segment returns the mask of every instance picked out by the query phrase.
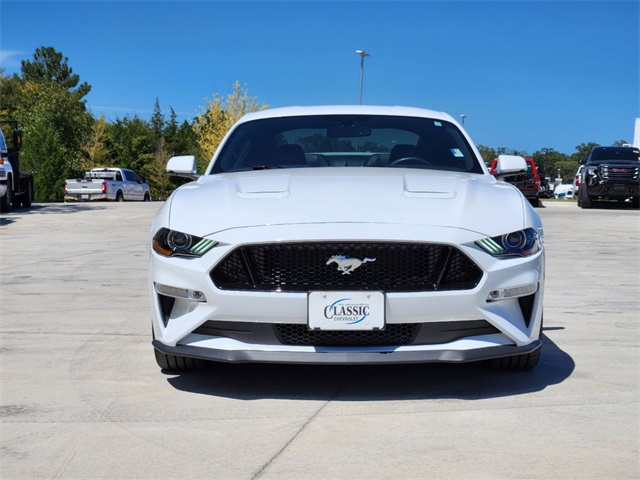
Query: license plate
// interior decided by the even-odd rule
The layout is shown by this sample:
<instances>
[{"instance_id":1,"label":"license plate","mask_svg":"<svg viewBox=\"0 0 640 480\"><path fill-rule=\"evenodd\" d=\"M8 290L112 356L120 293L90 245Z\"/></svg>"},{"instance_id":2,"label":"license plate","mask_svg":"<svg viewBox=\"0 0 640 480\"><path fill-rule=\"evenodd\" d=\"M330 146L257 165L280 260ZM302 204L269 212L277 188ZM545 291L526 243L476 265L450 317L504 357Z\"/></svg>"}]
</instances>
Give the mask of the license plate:
<instances>
[{"instance_id":1,"label":"license plate","mask_svg":"<svg viewBox=\"0 0 640 480\"><path fill-rule=\"evenodd\" d=\"M625 185L619 184L614 184L614 191L624 191L625 189Z\"/></svg>"},{"instance_id":2,"label":"license plate","mask_svg":"<svg viewBox=\"0 0 640 480\"><path fill-rule=\"evenodd\" d=\"M310 292L308 298L308 325L310 329L331 330L366 330L383 329L385 325L385 295L381 292L346 291L348 292Z\"/></svg>"},{"instance_id":3,"label":"license plate","mask_svg":"<svg viewBox=\"0 0 640 480\"><path fill-rule=\"evenodd\" d=\"M81 199L89 199L89 195L87 194L83 194L82 196L81 194Z\"/></svg>"}]
</instances>

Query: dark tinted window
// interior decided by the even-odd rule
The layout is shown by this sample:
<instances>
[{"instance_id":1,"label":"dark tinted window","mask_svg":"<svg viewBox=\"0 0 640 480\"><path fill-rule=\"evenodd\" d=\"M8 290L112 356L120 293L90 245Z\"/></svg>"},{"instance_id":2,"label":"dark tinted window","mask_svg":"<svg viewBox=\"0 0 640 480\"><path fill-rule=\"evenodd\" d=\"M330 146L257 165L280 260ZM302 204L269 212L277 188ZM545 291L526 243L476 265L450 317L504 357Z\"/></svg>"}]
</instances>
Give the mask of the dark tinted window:
<instances>
[{"instance_id":1,"label":"dark tinted window","mask_svg":"<svg viewBox=\"0 0 640 480\"><path fill-rule=\"evenodd\" d=\"M393 116L343 115L319 115L256 120L242 124L234 131L216 161L211 173L278 168L334 167L404 167L484 173L470 146L456 126L446 121L423 118Z\"/></svg>"},{"instance_id":2,"label":"dark tinted window","mask_svg":"<svg viewBox=\"0 0 640 480\"><path fill-rule=\"evenodd\" d=\"M127 180L133 182L139 182L139 178L135 172L129 170L125 170L123 171Z\"/></svg>"},{"instance_id":3,"label":"dark tinted window","mask_svg":"<svg viewBox=\"0 0 640 480\"><path fill-rule=\"evenodd\" d=\"M621 147L603 147L599 148L594 148L589 159L598 161L603 160L623 160L640 161L640 150L638 149Z\"/></svg>"}]
</instances>

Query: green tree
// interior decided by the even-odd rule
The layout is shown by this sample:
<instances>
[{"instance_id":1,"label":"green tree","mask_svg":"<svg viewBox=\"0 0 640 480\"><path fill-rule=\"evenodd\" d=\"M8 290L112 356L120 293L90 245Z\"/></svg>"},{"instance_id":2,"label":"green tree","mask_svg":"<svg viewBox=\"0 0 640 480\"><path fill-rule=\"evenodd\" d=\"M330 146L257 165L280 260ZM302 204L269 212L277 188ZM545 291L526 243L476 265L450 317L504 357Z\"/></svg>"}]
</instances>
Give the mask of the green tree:
<instances>
[{"instance_id":1,"label":"green tree","mask_svg":"<svg viewBox=\"0 0 640 480\"><path fill-rule=\"evenodd\" d=\"M23 133L23 147L21 155L21 171L35 171L35 202L62 200L63 195L63 186L65 178L75 176L82 171L84 153L82 148L83 142L90 131L93 118L86 110L85 102L82 98L91 87L85 83L74 89L79 84L79 76L72 74L65 58L49 46L37 50L32 61L23 60L21 74L9 77L2 75L0 82L0 101L3 118L17 121Z\"/></svg>"},{"instance_id":2,"label":"green tree","mask_svg":"<svg viewBox=\"0 0 640 480\"><path fill-rule=\"evenodd\" d=\"M157 145L160 140L164 135L165 127L165 120L160 108L159 99L156 97L153 113L150 121L156 143Z\"/></svg>"},{"instance_id":3,"label":"green tree","mask_svg":"<svg viewBox=\"0 0 640 480\"><path fill-rule=\"evenodd\" d=\"M23 60L21 63L21 69L24 81L45 82L53 82L59 84L70 92L77 87L74 93L80 98L84 97L91 90L91 86L85 82L79 85L80 79L79 75L73 73L72 69L68 64L68 57L63 57L62 53L57 51L52 47L41 47L36 49L33 60Z\"/></svg>"},{"instance_id":4,"label":"green tree","mask_svg":"<svg viewBox=\"0 0 640 480\"><path fill-rule=\"evenodd\" d=\"M170 117L168 122L166 123L164 131L164 136L166 141L170 146L173 142L177 134L178 130L177 115L173 107L170 107Z\"/></svg>"},{"instance_id":5,"label":"green tree","mask_svg":"<svg viewBox=\"0 0 640 480\"><path fill-rule=\"evenodd\" d=\"M553 181L557 176L558 163L562 162L566 162L568 158L566 154L556 151L552 148L543 148L535 152L531 156L538 167L539 172L545 176L551 178Z\"/></svg>"},{"instance_id":6,"label":"green tree","mask_svg":"<svg viewBox=\"0 0 640 480\"><path fill-rule=\"evenodd\" d=\"M600 146L598 143L591 142L587 143L582 143L574 148L577 150L569 156L571 160L577 163L580 158L587 158L594 147Z\"/></svg>"},{"instance_id":7,"label":"green tree","mask_svg":"<svg viewBox=\"0 0 640 480\"><path fill-rule=\"evenodd\" d=\"M244 114L268 108L266 104L260 105L256 98L248 95L248 90L241 87L240 83L236 80L232 93L223 98L216 92L212 100L206 99L207 106L202 108L202 112L196 117L194 128L198 141L199 146L205 158L199 166L199 170L203 170L208 162L212 157L223 138L236 121L240 119Z\"/></svg>"},{"instance_id":8,"label":"green tree","mask_svg":"<svg viewBox=\"0 0 640 480\"><path fill-rule=\"evenodd\" d=\"M171 155L167 148L164 138L161 138L156 149L153 156L149 158L147 162L141 170L141 174L146 177L150 186L151 194L151 198L155 200L164 200L168 197L175 187L166 171L166 165Z\"/></svg>"},{"instance_id":9,"label":"green tree","mask_svg":"<svg viewBox=\"0 0 640 480\"><path fill-rule=\"evenodd\" d=\"M141 172L145 164L153 159L156 148L156 144L153 130L150 124L136 116L132 117L126 116L122 119L118 118L114 122L110 123L107 130L108 134L107 146L112 165L122 168L129 168L137 172Z\"/></svg>"},{"instance_id":10,"label":"green tree","mask_svg":"<svg viewBox=\"0 0 640 480\"><path fill-rule=\"evenodd\" d=\"M478 145L478 149L486 165L490 168L493 161L498 155L497 151L493 148L482 145Z\"/></svg>"},{"instance_id":11,"label":"green tree","mask_svg":"<svg viewBox=\"0 0 640 480\"><path fill-rule=\"evenodd\" d=\"M567 158L566 160L562 160L556 163L556 176L558 170L560 173L560 178L562 178L564 183L573 183L574 178L577 171L579 167L579 163L574 160Z\"/></svg>"},{"instance_id":12,"label":"green tree","mask_svg":"<svg viewBox=\"0 0 640 480\"><path fill-rule=\"evenodd\" d=\"M170 140L169 150L176 155L193 155L197 158L202 158L203 156L198 142L198 138L194 128L194 124L190 123L186 120L177 128L175 136L174 135Z\"/></svg>"},{"instance_id":13,"label":"green tree","mask_svg":"<svg viewBox=\"0 0 640 480\"><path fill-rule=\"evenodd\" d=\"M84 138L82 146L84 156L82 166L82 170L87 171L93 168L100 167L108 167L111 162L109 155L109 150L107 146L107 137L108 123L103 113L100 118L94 121L91 127L91 132Z\"/></svg>"}]
</instances>

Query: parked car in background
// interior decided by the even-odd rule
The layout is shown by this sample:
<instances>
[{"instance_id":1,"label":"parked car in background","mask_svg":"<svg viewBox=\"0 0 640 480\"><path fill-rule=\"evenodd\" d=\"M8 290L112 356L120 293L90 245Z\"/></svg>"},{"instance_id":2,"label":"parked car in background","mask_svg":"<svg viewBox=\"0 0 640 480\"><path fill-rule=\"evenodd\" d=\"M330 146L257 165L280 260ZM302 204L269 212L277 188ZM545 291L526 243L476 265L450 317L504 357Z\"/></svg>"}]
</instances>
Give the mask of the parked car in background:
<instances>
[{"instance_id":1,"label":"parked car in background","mask_svg":"<svg viewBox=\"0 0 640 480\"><path fill-rule=\"evenodd\" d=\"M541 179L534 160L529 157L525 157L526 164L527 168L526 172L519 173L515 175L505 176L503 180L514 185L518 188L534 207L539 206L540 191L541 185ZM497 159L492 162L491 169L491 173L494 174L497 161Z\"/></svg>"},{"instance_id":2,"label":"parked car in background","mask_svg":"<svg viewBox=\"0 0 640 480\"><path fill-rule=\"evenodd\" d=\"M247 114L232 127L202 176L197 174L194 156L172 157L166 171L196 180L176 189L154 218L149 239L151 252L149 284L156 363L166 372L197 368L200 360L320 364L362 364L487 361L498 369L521 370L533 368L540 358L544 279L544 242L540 217L516 187L491 176L467 133L448 114L406 107L326 106L271 109ZM525 160L516 156L499 156L494 169L498 177L526 170Z\"/></svg>"},{"instance_id":3,"label":"parked car in background","mask_svg":"<svg viewBox=\"0 0 640 480\"><path fill-rule=\"evenodd\" d=\"M604 199L622 201L631 200L634 208L640 208L640 149L632 146L611 146L607 147L597 147L593 148L588 158L579 161L585 167L580 176L580 187L578 197L578 205L584 209L592 208L594 200Z\"/></svg>"},{"instance_id":4,"label":"parked car in background","mask_svg":"<svg viewBox=\"0 0 640 480\"><path fill-rule=\"evenodd\" d=\"M120 168L95 168L85 174L84 178L65 180L64 201L94 201L99 200L128 201L150 201L150 188L145 179L139 177L133 170Z\"/></svg>"},{"instance_id":5,"label":"parked car in background","mask_svg":"<svg viewBox=\"0 0 640 480\"><path fill-rule=\"evenodd\" d=\"M554 198L573 199L574 197L574 192L573 188L574 188L572 184L562 184L555 187L554 192Z\"/></svg>"}]
</instances>

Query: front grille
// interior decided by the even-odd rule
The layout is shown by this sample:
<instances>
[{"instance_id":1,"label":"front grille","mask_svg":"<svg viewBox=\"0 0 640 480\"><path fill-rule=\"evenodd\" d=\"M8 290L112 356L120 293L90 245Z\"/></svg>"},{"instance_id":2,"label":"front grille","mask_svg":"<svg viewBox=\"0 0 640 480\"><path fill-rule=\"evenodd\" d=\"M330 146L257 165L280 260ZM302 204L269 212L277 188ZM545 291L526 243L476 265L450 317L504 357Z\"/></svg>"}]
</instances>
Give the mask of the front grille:
<instances>
[{"instance_id":1,"label":"front grille","mask_svg":"<svg viewBox=\"0 0 640 480\"><path fill-rule=\"evenodd\" d=\"M469 321L457 321L414 324L387 324L383 330L361 331L333 331L309 330L307 326L302 324L276 324L275 331L279 342L286 345L309 346L343 346L347 347L372 346L432 345L449 343L463 338L494 334L499 333L499 330L484 320L471 320Z\"/></svg>"},{"instance_id":2,"label":"front grille","mask_svg":"<svg viewBox=\"0 0 640 480\"><path fill-rule=\"evenodd\" d=\"M484 320L449 321L441 322L401 324L386 324L384 330L360 331L334 331L310 330L306 324L276 324L209 320L192 332L209 337L221 337L235 340L244 344L341 347L391 346L414 345L429 345L446 344L464 338L500 333L500 331Z\"/></svg>"},{"instance_id":3,"label":"front grille","mask_svg":"<svg viewBox=\"0 0 640 480\"><path fill-rule=\"evenodd\" d=\"M317 243L284 243L261 245L250 245L237 248L225 257L211 272L212 281L219 289L290 292L354 290L359 291L366 290L390 292L407 292L473 289L482 277L482 271L469 258L456 248L446 245L436 244L351 242L347 243L323 242ZM344 266L355 259L363 263L356 266ZM331 259L336 256L345 258L346 262Z\"/></svg>"},{"instance_id":4,"label":"front grille","mask_svg":"<svg viewBox=\"0 0 640 480\"><path fill-rule=\"evenodd\" d=\"M622 166L619 167L604 165L601 170L603 179L612 180L637 180L640 176L640 167Z\"/></svg>"},{"instance_id":5,"label":"front grille","mask_svg":"<svg viewBox=\"0 0 640 480\"><path fill-rule=\"evenodd\" d=\"M418 330L418 324L395 324L387 325L384 330L360 331L333 331L309 330L306 325L290 324L280 324L276 326L280 342L286 345L311 346L393 346L411 344Z\"/></svg>"}]
</instances>

